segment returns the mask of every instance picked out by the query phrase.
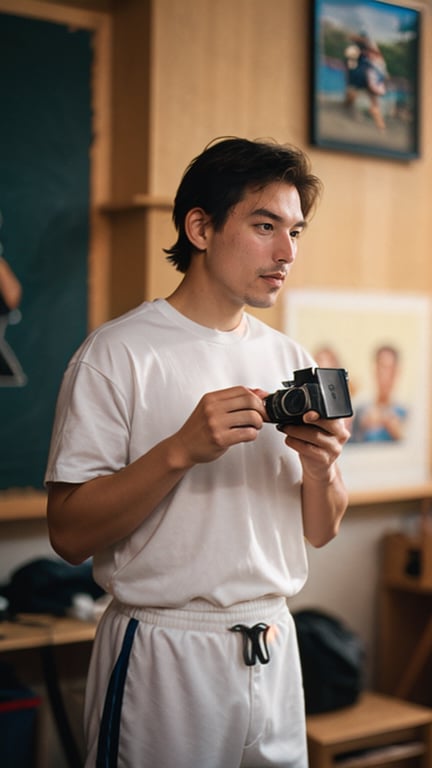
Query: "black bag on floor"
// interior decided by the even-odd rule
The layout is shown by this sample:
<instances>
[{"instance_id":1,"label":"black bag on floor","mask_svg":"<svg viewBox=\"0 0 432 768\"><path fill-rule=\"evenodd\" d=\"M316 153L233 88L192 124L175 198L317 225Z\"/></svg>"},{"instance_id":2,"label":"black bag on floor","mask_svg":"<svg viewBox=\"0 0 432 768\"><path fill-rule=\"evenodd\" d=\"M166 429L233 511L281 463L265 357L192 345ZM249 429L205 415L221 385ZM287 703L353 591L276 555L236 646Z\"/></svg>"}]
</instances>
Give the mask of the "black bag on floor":
<instances>
[{"instance_id":1,"label":"black bag on floor","mask_svg":"<svg viewBox=\"0 0 432 768\"><path fill-rule=\"evenodd\" d=\"M302 670L307 714L316 714L339 709L355 703L363 687L364 665L364 649L359 637L338 618L317 610L310 609L293 612L297 633Z\"/></svg>"}]
</instances>

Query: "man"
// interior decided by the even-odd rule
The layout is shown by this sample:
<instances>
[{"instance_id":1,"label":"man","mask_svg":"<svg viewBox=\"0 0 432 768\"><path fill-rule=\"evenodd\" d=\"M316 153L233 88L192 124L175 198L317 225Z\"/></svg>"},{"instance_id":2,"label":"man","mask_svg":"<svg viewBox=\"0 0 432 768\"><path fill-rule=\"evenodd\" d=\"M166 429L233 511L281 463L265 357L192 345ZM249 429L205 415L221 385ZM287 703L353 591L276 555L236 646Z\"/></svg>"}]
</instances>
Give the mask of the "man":
<instances>
[{"instance_id":1,"label":"man","mask_svg":"<svg viewBox=\"0 0 432 768\"><path fill-rule=\"evenodd\" d=\"M116 765L129 768L237 768L241 766L286 766L304 768L307 763L302 685L294 625L285 600L299 591L308 576L304 537L319 547L335 536L348 500L336 462L349 435L342 420L324 420L311 411L304 416L305 425L277 429L266 421L264 398L295 370L314 363L298 344L245 313L245 306L272 307L295 260L299 239L321 187L302 151L272 143L230 138L211 143L189 166L178 189L173 212L179 239L167 254L184 277L172 295L143 305L95 331L70 362L60 394L46 479L49 486L48 522L55 551L74 564L93 555L95 579L114 598L98 627L87 688L85 713L89 766Z\"/></svg>"}]
</instances>

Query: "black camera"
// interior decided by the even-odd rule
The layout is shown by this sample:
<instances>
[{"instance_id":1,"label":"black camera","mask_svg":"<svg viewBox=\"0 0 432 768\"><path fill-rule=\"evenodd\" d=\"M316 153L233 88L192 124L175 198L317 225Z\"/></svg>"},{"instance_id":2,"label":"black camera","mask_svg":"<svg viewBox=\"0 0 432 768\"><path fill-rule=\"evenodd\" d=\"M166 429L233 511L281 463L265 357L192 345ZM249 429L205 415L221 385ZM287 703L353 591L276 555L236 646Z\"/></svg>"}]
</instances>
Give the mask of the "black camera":
<instances>
[{"instance_id":1,"label":"black camera","mask_svg":"<svg viewBox=\"0 0 432 768\"><path fill-rule=\"evenodd\" d=\"M281 382L285 388L277 391L267 396L264 401L267 414L270 422L280 424L303 424L303 414L312 410L318 412L322 418L338 418L349 417L353 413L348 385L348 372L342 368L320 368L316 367L294 371L294 380Z\"/></svg>"}]
</instances>

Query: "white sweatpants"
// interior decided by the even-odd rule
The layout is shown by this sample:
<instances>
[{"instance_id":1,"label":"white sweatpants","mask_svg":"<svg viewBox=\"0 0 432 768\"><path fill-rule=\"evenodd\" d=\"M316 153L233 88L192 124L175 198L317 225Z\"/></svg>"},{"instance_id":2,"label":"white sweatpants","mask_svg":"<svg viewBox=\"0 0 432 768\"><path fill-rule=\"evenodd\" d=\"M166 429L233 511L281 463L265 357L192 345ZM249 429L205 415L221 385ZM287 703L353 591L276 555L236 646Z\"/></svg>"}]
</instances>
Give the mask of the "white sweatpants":
<instances>
[{"instance_id":1,"label":"white sweatpants","mask_svg":"<svg viewBox=\"0 0 432 768\"><path fill-rule=\"evenodd\" d=\"M262 768L269 766L292 768L307 768L307 756L303 691L295 627L284 598L273 598L240 604L226 610L217 609L203 601L195 601L183 610L150 610L127 607L113 601L99 624L91 661L86 694L85 721L88 755L85 768ZM262 623L271 626L266 635L269 658L268 664L262 628L258 628L259 645L251 645L243 630L229 631L234 625L252 627Z\"/></svg>"}]
</instances>

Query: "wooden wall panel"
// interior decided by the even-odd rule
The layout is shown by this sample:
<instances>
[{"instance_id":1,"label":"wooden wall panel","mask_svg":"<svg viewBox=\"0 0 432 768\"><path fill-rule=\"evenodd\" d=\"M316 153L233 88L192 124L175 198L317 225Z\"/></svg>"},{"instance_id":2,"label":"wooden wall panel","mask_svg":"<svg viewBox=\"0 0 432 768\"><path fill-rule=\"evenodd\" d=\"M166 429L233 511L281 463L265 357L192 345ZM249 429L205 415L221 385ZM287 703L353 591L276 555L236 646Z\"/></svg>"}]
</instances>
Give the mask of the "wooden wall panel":
<instances>
[{"instance_id":1,"label":"wooden wall panel","mask_svg":"<svg viewBox=\"0 0 432 768\"><path fill-rule=\"evenodd\" d=\"M149 110L149 53L151 28L149 0L116 0L112 16L113 26L113 79L112 83L113 103L113 154L112 161L113 199L122 202L130 200L134 195L147 192L148 157L149 143L148 132Z\"/></svg>"},{"instance_id":2,"label":"wooden wall panel","mask_svg":"<svg viewBox=\"0 0 432 768\"><path fill-rule=\"evenodd\" d=\"M167 186L174 188L186 163L214 137L229 134L244 135L251 138L271 136L279 140L301 142L305 131L306 118L304 85L307 77L308 59L306 40L308 33L308 3L300 3L296 0L271 0L264 9L260 0L217 0L158 0L153 4L151 134L152 172L151 177L152 192L166 194Z\"/></svg>"},{"instance_id":3,"label":"wooden wall panel","mask_svg":"<svg viewBox=\"0 0 432 768\"><path fill-rule=\"evenodd\" d=\"M149 214L147 234L148 235L147 250L149 257L147 264L147 282L149 298L164 297L170 294L178 284L182 276L167 259L163 249L171 246L176 241L176 233L173 226L170 212L156 211Z\"/></svg>"}]
</instances>

